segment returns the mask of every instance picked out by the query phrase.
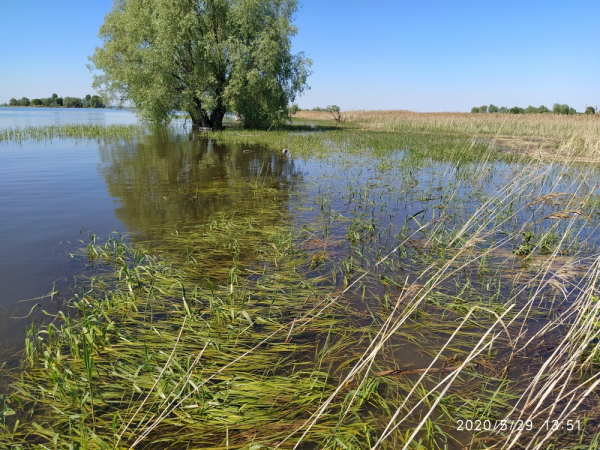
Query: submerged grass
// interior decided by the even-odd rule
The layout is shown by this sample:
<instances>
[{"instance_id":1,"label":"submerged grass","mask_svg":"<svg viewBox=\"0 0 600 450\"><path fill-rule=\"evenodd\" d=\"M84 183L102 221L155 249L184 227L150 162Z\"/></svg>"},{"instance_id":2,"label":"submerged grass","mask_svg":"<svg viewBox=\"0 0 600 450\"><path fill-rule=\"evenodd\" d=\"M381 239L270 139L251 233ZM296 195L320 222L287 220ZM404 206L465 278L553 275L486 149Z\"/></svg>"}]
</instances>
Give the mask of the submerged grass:
<instances>
[{"instance_id":1,"label":"submerged grass","mask_svg":"<svg viewBox=\"0 0 600 450\"><path fill-rule=\"evenodd\" d=\"M148 232L155 240L126 245L115 235L101 245L92 240L82 253L99 272L82 280L69 311L58 313L50 325L29 329L24 370L14 377L11 390L4 393L0 444L9 448L426 448L587 448L597 444L598 404L593 394L600 381L597 218L600 213L596 168L568 164L534 162L460 133L424 133L416 128L395 133L309 126L272 132L232 130L211 134L212 141L233 144L230 160L248 146L256 152L286 147L316 173L295 194L261 167L255 178L221 187L220 195L246 191L226 208L200 223L189 221ZM182 137L192 147L200 142L192 135Z\"/></svg>"},{"instance_id":2,"label":"submerged grass","mask_svg":"<svg viewBox=\"0 0 600 450\"><path fill-rule=\"evenodd\" d=\"M0 129L0 142L21 142L26 140L43 141L47 141L55 139L119 139L130 140L143 132L144 127L137 125L109 125L87 124L66 124L60 125L12 127Z\"/></svg>"}]
</instances>

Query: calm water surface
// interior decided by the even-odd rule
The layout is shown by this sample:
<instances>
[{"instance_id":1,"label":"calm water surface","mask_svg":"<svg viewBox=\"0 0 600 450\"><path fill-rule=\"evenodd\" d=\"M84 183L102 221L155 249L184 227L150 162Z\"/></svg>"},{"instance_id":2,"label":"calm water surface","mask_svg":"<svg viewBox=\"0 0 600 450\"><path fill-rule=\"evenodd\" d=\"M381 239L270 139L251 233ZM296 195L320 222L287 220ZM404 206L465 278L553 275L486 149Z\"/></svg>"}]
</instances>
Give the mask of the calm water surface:
<instances>
[{"instance_id":1,"label":"calm water surface","mask_svg":"<svg viewBox=\"0 0 600 450\"><path fill-rule=\"evenodd\" d=\"M132 124L138 122L136 117L131 111L97 108L65 108L25 107L0 107L0 129L9 127L42 126L65 124Z\"/></svg>"},{"instance_id":2,"label":"calm water surface","mask_svg":"<svg viewBox=\"0 0 600 450\"><path fill-rule=\"evenodd\" d=\"M48 306L43 299L33 300L50 292L56 280L58 286L64 286L81 265L68 256L82 246L80 240L87 237L84 229L101 234L124 230L123 224L114 214L116 202L109 196L105 181L98 172L99 156L97 144L75 142L67 140L56 140L51 143L26 141L20 144L10 143L0 144L0 299L0 350L22 346L24 322L14 318L28 314L32 307L38 303ZM67 123L86 124L130 124L138 121L130 111L102 109L16 108L2 107L0 111L0 128L63 124Z\"/></svg>"},{"instance_id":3,"label":"calm water surface","mask_svg":"<svg viewBox=\"0 0 600 450\"><path fill-rule=\"evenodd\" d=\"M406 223L413 228L444 213L448 218L448 230L462 226L490 194L507 183L513 175L514 165L490 162L481 173L473 167L456 170L451 162L428 162L420 168L412 164L409 171L403 168L406 151L392 152L378 163L373 157L358 157L324 160L304 160L297 158L282 158L277 151L261 148L236 145L220 146L207 139L192 138L174 128L150 133L134 141L56 140L49 142L0 143L0 355L23 347L25 324L40 317L40 305L49 312L73 295L74 277L90 270L81 254L92 234L102 241L115 231L137 239L152 239L190 223L202 223L218 212L231 212L238 205L252 204L253 183L266 188L289 192L289 196L280 196L289 214L290 223L298 228L322 220L321 229L313 228L316 246L326 228L330 242L327 256L345 258L352 253L349 242L352 229L361 238L354 244L361 253L392 250L398 243L398 232ZM128 111L9 108L0 108L0 127L60 123L133 123L136 117ZM575 189L558 166L548 180L562 180L552 187L560 193ZM500 233L518 235L518 231L507 225ZM50 301L45 295L54 289L61 292ZM519 214L524 221L531 212L524 208ZM583 229L578 239L586 237L589 231ZM597 238L591 245L592 251L598 245ZM550 205L540 218L552 211ZM374 298L382 293L373 291Z\"/></svg>"},{"instance_id":4,"label":"calm water surface","mask_svg":"<svg viewBox=\"0 0 600 450\"><path fill-rule=\"evenodd\" d=\"M0 276L0 357L23 347L25 325L41 317L41 308L51 313L73 294L74 277L86 272L85 259L79 256L93 234L101 241L114 232L138 236L154 236L159 229L172 228L189 221L199 222L225 207L234 207L237 197L251 195L247 185L260 173L269 173L267 185L280 189L287 189L302 177L292 160L284 160L275 152L257 148L250 154L245 154L239 146L218 146L207 140L189 142L185 134L172 130L167 133L150 134L134 142L79 141L59 139L47 142L0 143ZM0 108L0 126L45 125L59 123L133 123L136 117L127 111ZM50 300L47 294L54 290L61 292Z\"/></svg>"}]
</instances>

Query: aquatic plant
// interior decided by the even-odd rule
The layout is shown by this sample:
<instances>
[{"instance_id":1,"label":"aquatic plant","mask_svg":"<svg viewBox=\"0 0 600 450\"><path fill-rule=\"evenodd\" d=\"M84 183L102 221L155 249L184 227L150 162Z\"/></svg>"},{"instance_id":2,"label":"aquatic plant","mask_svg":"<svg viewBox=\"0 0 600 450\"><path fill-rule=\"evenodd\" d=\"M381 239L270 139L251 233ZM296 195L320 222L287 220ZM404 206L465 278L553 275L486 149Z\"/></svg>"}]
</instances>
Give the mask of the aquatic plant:
<instances>
[{"instance_id":1,"label":"aquatic plant","mask_svg":"<svg viewBox=\"0 0 600 450\"><path fill-rule=\"evenodd\" d=\"M443 448L453 445L483 447L577 448L597 441L591 424L597 419L593 391L599 383L598 229L594 219L600 212L595 167L543 162L508 154L461 133L386 132L364 131L343 126L318 131L302 128L267 133L232 130L211 134L211 143L227 143L231 162L250 145L256 154L290 147L293 156L319 165L291 190L277 171L274 159L243 178L206 188L230 199L226 210L210 212L202 221L171 221L128 244L114 234L105 241L92 235L79 256L99 271L81 279L70 309L58 313L50 325L29 328L24 371L14 377L11 390L3 394L4 410L0 441L3 446L74 448L186 448L190 446L220 448ZM189 134L180 145L198 149L206 137ZM186 183L176 192L189 201L200 194ZM571 435L554 428L554 420L574 425ZM161 137L172 139L174 130L163 129ZM160 164L140 150L155 168Z\"/></svg>"}]
</instances>

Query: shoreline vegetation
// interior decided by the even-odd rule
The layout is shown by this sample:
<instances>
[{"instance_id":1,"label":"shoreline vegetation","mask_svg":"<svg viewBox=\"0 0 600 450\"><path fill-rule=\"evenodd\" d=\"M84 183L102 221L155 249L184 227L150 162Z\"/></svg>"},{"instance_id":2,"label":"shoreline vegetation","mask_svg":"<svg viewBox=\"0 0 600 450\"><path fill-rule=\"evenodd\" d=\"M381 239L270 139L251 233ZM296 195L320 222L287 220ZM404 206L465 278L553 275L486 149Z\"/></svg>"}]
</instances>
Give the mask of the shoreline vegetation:
<instances>
[{"instance_id":1,"label":"shoreline vegetation","mask_svg":"<svg viewBox=\"0 0 600 450\"><path fill-rule=\"evenodd\" d=\"M91 95L89 94L82 98L74 97L59 97L54 92L49 98L35 98L31 100L26 97L22 97L19 101L15 98L11 98L8 104L2 104L0 106L21 107L54 107L77 108L106 108L106 103L103 98L97 95Z\"/></svg>"},{"instance_id":2,"label":"shoreline vegetation","mask_svg":"<svg viewBox=\"0 0 600 450\"><path fill-rule=\"evenodd\" d=\"M1 393L0 444L8 448L152 449L200 447L230 449L321 448L456 449L516 448L563 449L599 448L600 403L593 394L600 383L600 291L598 165L577 162L600 162L600 120L593 115L422 114L405 111L341 111L339 122L328 112L297 111L290 126L268 132L232 127L208 134L189 132L179 121L167 127L74 125L0 130L0 143L71 138L150 142L154 139L177 139L192 150L205 140L228 146L231 159L289 148L293 158L317 162L328 169L302 187L293 188L265 166L245 180L225 178L209 189L231 199L226 210L214 212L202 223L177 223L153 231L156 239L126 242L121 236L91 236L77 257L94 269L83 274L66 310L45 313L49 322L29 325L21 368L1 368L11 384ZM182 198L195 198L191 185L177 187Z\"/></svg>"},{"instance_id":3,"label":"shoreline vegetation","mask_svg":"<svg viewBox=\"0 0 600 450\"><path fill-rule=\"evenodd\" d=\"M554 103L552 110L544 105L537 107L530 105L526 108L523 108L516 106L510 108L504 107L506 106L499 107L493 104L480 106L471 108L471 113L485 113L514 114L560 114L569 115L582 114L591 115L596 114L598 107L586 106L584 113L578 113L575 109L566 104L562 104Z\"/></svg>"},{"instance_id":4,"label":"shoreline vegetation","mask_svg":"<svg viewBox=\"0 0 600 450\"><path fill-rule=\"evenodd\" d=\"M383 110L371 111L353 110L341 113L341 122L334 125L372 131L402 132L426 134L435 133L446 135L453 135L476 142L484 142L498 150L527 155L533 158L550 161L557 160L566 160L584 162L600 161L600 115L527 114L521 115L488 113L484 114L456 113L423 113L401 110ZM334 123L331 112L301 110L292 116L297 120L317 120L321 123Z\"/></svg>"}]
</instances>

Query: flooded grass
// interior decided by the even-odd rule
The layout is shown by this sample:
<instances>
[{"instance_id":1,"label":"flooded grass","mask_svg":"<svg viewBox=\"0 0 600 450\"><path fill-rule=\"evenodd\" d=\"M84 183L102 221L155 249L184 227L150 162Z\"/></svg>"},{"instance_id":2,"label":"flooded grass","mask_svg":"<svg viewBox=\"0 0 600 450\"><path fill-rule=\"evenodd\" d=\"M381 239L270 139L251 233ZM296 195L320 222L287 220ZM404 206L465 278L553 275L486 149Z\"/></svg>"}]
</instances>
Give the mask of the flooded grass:
<instances>
[{"instance_id":1,"label":"flooded grass","mask_svg":"<svg viewBox=\"0 0 600 450\"><path fill-rule=\"evenodd\" d=\"M42 141L50 141L54 139L121 139L130 140L141 133L145 127L138 125L109 125L87 124L65 124L63 125L51 125L39 127L35 126L12 127L0 129L0 142L19 142L27 140Z\"/></svg>"},{"instance_id":2,"label":"flooded grass","mask_svg":"<svg viewBox=\"0 0 600 450\"><path fill-rule=\"evenodd\" d=\"M130 244L113 235L104 241L92 235L78 257L88 264L67 310L50 315L49 323L29 328L22 370L10 369L11 385L4 389L0 444L9 448L334 448L482 449L487 448L594 448L598 443L599 406L594 392L600 382L598 264L598 168L571 163L544 162L498 149L466 134L369 131L307 124L288 130L263 132L234 129L209 135L212 139L165 130L136 138L136 150L121 158L116 150L133 144L108 142L103 151L107 184L128 205L139 224L145 201L165 201L164 211L185 211L186 205L204 204L204 216L169 212L163 224L146 227ZM163 185L144 184L127 192L118 187L163 164L177 182L169 192ZM194 184L185 176L203 166L203 184ZM280 156L281 148L290 148L291 157ZM219 161L213 145L224 149ZM135 157L148 166L133 166Z\"/></svg>"}]
</instances>

